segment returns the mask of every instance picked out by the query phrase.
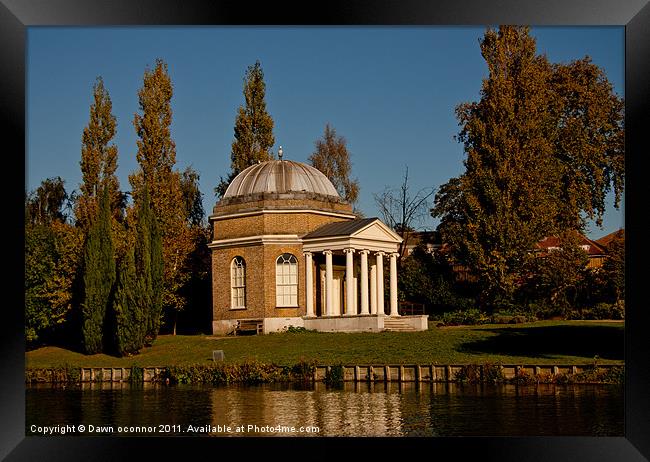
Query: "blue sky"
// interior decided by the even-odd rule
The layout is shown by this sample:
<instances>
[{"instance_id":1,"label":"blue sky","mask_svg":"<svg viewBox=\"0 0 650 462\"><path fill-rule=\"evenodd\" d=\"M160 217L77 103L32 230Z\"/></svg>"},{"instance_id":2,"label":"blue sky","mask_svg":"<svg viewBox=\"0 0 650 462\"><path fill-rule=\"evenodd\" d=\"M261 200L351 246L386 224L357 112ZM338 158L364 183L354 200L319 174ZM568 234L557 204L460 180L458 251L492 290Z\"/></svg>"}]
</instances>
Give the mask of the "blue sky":
<instances>
[{"instance_id":1,"label":"blue sky","mask_svg":"<svg viewBox=\"0 0 650 462\"><path fill-rule=\"evenodd\" d=\"M481 81L488 73L478 46L485 27L253 27L149 27L143 28L29 27L27 37L27 134L26 189L35 189L44 178L62 176L68 191L79 188L81 177L79 165L82 129L87 125L95 78L101 75L110 94L118 125L115 140L119 153L118 175L122 190L130 190L128 174L136 169L136 137L132 122L138 107L137 95L146 65L152 67L158 56L167 62L174 87L172 136L176 144L178 168L193 166L199 173L206 212L210 212L215 202L213 188L228 171L236 110L243 102L242 88L245 69L259 59L265 74L267 107L275 123L275 151L282 145L285 158L306 162L327 121L346 139L353 165L353 174L361 185L359 207L368 217L379 214L372 195L400 183L407 165L412 189L438 187L462 172L463 148L454 138L459 129L453 111L459 103L478 99ZM606 73L617 94L624 96L624 27L543 27L531 29L540 53L546 53L552 62L565 62L589 55ZM610 194L603 229L591 224L587 234L595 239L624 226L623 207L616 211ZM421 225L431 229L437 224L431 217Z\"/></svg>"}]
</instances>

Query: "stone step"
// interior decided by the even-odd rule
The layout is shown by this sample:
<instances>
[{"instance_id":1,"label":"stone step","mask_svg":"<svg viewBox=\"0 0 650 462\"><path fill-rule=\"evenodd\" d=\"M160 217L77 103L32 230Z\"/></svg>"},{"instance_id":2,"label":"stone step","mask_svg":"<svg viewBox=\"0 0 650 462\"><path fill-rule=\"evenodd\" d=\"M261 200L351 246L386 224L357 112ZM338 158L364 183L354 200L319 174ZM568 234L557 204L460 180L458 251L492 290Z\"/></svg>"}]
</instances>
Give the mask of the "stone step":
<instances>
[{"instance_id":1,"label":"stone step","mask_svg":"<svg viewBox=\"0 0 650 462\"><path fill-rule=\"evenodd\" d=\"M384 331L403 332L414 332L417 330L411 326L407 324L402 320L398 318L384 318Z\"/></svg>"}]
</instances>

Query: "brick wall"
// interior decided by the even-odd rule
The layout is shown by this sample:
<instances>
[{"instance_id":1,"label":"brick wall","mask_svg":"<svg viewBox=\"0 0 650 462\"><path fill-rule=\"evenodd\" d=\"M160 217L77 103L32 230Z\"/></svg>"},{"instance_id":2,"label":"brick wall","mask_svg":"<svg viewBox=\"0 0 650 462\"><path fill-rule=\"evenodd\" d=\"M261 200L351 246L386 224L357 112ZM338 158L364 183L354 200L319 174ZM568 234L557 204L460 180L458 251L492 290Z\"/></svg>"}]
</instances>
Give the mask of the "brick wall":
<instances>
[{"instance_id":1,"label":"brick wall","mask_svg":"<svg viewBox=\"0 0 650 462\"><path fill-rule=\"evenodd\" d=\"M302 253L302 244L262 244L226 248L212 249L213 301L213 321L251 318L304 316L306 312L305 293L305 259ZM307 213L274 213L227 219L214 222L214 239L224 239L265 234L295 234L302 235L312 231L327 223L347 220L345 218ZM298 308L276 308L275 267L277 258L284 253L290 253L296 256L298 263ZM246 264L246 309L230 310L230 267L232 260L237 256L242 257ZM314 267L314 277L318 276ZM316 299L316 289L313 297Z\"/></svg>"}]
</instances>

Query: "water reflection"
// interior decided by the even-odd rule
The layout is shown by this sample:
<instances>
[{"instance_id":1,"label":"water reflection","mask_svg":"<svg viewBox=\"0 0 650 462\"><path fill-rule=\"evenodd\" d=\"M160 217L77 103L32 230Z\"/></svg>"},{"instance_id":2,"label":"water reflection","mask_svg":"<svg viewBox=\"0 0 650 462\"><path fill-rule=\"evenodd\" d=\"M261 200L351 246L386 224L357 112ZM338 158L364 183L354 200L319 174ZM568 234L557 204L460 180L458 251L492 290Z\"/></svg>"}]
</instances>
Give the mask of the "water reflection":
<instances>
[{"instance_id":1,"label":"water reflection","mask_svg":"<svg viewBox=\"0 0 650 462\"><path fill-rule=\"evenodd\" d=\"M39 434L31 426L78 425L112 427L112 431L94 434L132 435L117 429L125 426L145 426L150 428L144 434L171 436L193 435L226 436L517 436L557 435L584 436L623 436L623 387L598 385L565 386L547 385L520 387L512 385L466 385L435 383L347 383L337 389L318 383L304 385L288 384L213 387L189 386L171 387L148 385L133 388L127 384L85 384L81 387L62 388L40 385L27 388L26 413L26 434ZM301 428L318 427L318 432L300 432ZM167 433L161 425L168 425Z\"/></svg>"}]
</instances>

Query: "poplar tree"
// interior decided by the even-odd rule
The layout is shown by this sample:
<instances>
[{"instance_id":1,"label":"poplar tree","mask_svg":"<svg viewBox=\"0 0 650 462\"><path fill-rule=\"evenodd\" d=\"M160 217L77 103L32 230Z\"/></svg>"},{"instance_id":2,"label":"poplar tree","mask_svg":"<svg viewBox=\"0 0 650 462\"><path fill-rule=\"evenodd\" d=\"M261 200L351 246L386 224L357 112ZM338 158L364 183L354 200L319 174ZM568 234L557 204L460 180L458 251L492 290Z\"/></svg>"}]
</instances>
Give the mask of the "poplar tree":
<instances>
[{"instance_id":1,"label":"poplar tree","mask_svg":"<svg viewBox=\"0 0 650 462\"><path fill-rule=\"evenodd\" d=\"M483 82L480 101L458 105L456 112L461 128L458 138L464 145L467 157L464 162L465 172L442 186L436 196L432 215L441 219L439 229L445 242L451 244L455 257L477 274L483 286L483 301L490 305L510 302L528 262L535 244L546 236L584 229L586 217L601 220L606 192L614 185L617 207L624 180L623 153L623 105L602 72L586 58L569 64L556 65L549 63L545 56L536 54L536 45L527 27L502 26L498 30L488 29L481 42L481 51L488 67L488 76Z\"/></svg>"},{"instance_id":2,"label":"poplar tree","mask_svg":"<svg viewBox=\"0 0 650 462\"><path fill-rule=\"evenodd\" d=\"M108 188L113 216L117 219L122 219L124 204L124 196L119 190L119 181L116 174L118 150L116 146L110 143L116 132L116 119L112 112L112 104L109 94L104 85L103 79L98 77L93 88L93 102L90 107L89 124L84 128L82 138L81 161L82 182L80 186L80 194L77 199L75 210L77 224L84 229L88 228L96 216L101 192L103 188Z\"/></svg>"},{"instance_id":3,"label":"poplar tree","mask_svg":"<svg viewBox=\"0 0 650 462\"><path fill-rule=\"evenodd\" d=\"M350 203L356 203L359 192L359 186L358 181L350 178L351 170L350 154L347 149L345 138L336 134L336 130L327 123L322 138L315 141L315 151L309 156L309 160L313 167L320 171L332 182L340 196Z\"/></svg>"},{"instance_id":4,"label":"poplar tree","mask_svg":"<svg viewBox=\"0 0 650 462\"><path fill-rule=\"evenodd\" d=\"M98 213L98 217L93 222L86 237L83 260L83 283L81 309L82 319L82 347L86 354L95 354L103 351L105 318L111 302L111 295L116 275L110 214L110 201L108 188L104 188Z\"/></svg>"},{"instance_id":5,"label":"poplar tree","mask_svg":"<svg viewBox=\"0 0 650 462\"><path fill-rule=\"evenodd\" d=\"M136 157L140 168L129 177L133 192L134 202L145 204L141 197L146 187L149 196L152 216L150 224L150 231L157 229L155 235L160 235L162 251L162 264L153 269L162 268L162 283L154 282L159 280L156 275L150 284L154 293L150 295L155 302L150 308L158 313L161 303L166 307L173 310L182 310L188 301L182 294L182 287L189 276L181 272L192 248L192 242L181 185L181 175L174 167L176 163L176 148L171 136L172 113L171 104L173 88L167 65L163 60L157 58L155 69L145 69L142 88L138 92L140 112L135 114L133 123L138 137L137 143L138 149ZM153 339L157 336L160 323L159 315L153 315L148 318L148 338ZM149 247L159 245L154 242L149 242Z\"/></svg>"},{"instance_id":6,"label":"poplar tree","mask_svg":"<svg viewBox=\"0 0 650 462\"><path fill-rule=\"evenodd\" d=\"M218 197L222 197L230 183L242 170L258 162L271 161L274 157L270 150L275 142L273 131L274 121L267 111L265 97L266 86L264 80L264 75L260 62L256 61L254 65L248 67L245 75L243 92L246 105L239 107L234 126L234 140L231 147L231 171L227 179L221 178L220 184L215 188L215 192Z\"/></svg>"}]
</instances>

